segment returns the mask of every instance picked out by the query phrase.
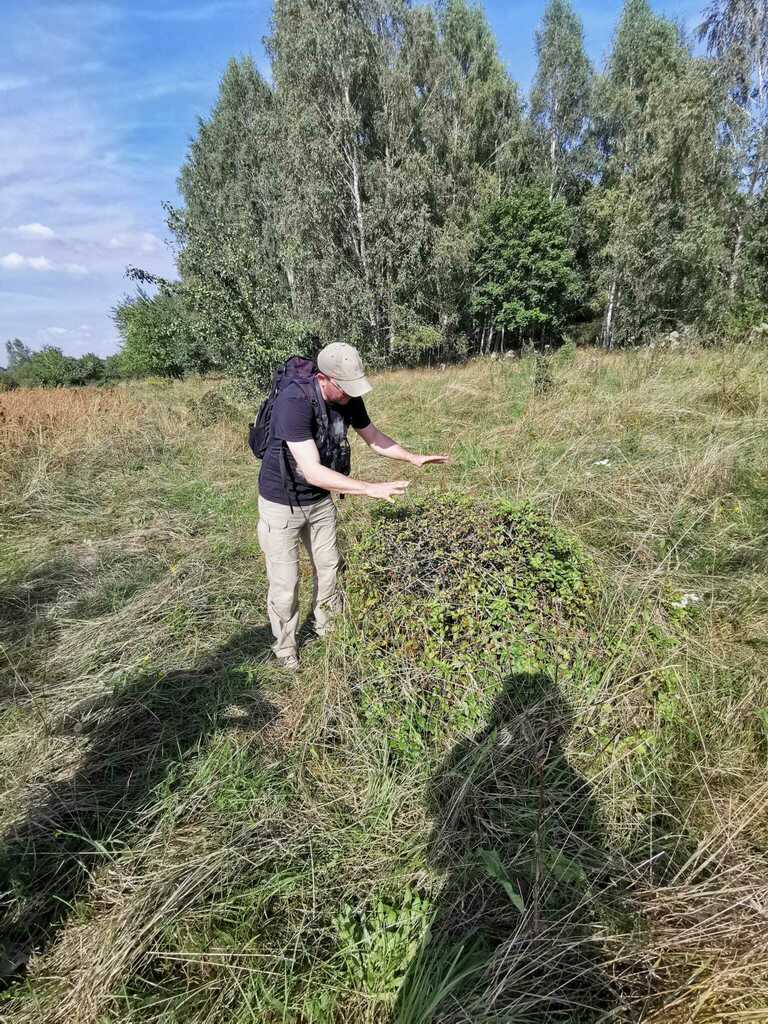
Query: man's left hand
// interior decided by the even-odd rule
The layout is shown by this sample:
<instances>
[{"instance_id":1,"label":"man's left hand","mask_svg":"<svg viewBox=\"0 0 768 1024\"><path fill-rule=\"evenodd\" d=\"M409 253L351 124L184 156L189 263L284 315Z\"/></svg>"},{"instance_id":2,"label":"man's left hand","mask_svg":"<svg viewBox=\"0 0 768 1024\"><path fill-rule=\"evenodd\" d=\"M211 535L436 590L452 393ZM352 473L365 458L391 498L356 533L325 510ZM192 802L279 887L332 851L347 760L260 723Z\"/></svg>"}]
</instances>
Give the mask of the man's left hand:
<instances>
[{"instance_id":1,"label":"man's left hand","mask_svg":"<svg viewBox=\"0 0 768 1024\"><path fill-rule=\"evenodd\" d=\"M431 463L442 464L450 463L450 456L446 454L432 454L428 455L413 455L411 459L412 464L419 468Z\"/></svg>"}]
</instances>

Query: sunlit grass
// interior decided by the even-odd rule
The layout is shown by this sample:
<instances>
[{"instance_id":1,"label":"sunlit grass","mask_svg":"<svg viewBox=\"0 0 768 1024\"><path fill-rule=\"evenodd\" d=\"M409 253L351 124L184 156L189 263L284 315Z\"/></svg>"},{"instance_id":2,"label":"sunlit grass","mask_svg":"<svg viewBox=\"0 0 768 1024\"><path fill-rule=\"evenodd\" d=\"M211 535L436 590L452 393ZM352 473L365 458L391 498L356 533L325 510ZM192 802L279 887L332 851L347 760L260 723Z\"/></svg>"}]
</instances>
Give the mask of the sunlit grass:
<instances>
[{"instance_id":1,"label":"sunlit grass","mask_svg":"<svg viewBox=\"0 0 768 1024\"><path fill-rule=\"evenodd\" d=\"M530 838L517 761L485 757L478 736L453 734L402 769L387 738L360 716L359 691L371 669L356 642L365 620L346 621L332 643L306 646L300 678L289 681L269 660L263 564L255 537L257 468L245 444L247 416L220 406L213 423L198 403L212 382L144 383L111 390L16 392L0 396L0 765L0 828L5 836L6 932L13 941L29 926L35 947L24 978L0 997L0 1016L14 1024L46 1022L298 1022L633 1021L757 1021L768 1012L766 761L768 757L767 592L768 369L763 351L741 349L609 353L587 350L555 357L551 391L535 398L533 360L511 359L379 375L368 406L378 426L412 448L452 453L452 466L418 471L378 459L356 442L355 473L368 479L408 476L413 496L460 491L472 497L530 499L577 539L594 568L600 591L590 621L593 642L572 655L556 683L571 717L557 757L545 756L547 787L590 809L579 864L550 863L522 914L503 886ZM484 812L474 842L494 842L502 868L436 859L435 827L459 820L437 812L431 792L457 750L476 763L475 806ZM465 937L461 926L481 904L507 931L488 947ZM346 548L371 529L368 503L348 498L340 506ZM570 892L579 867L613 879L608 888Z\"/></svg>"}]
</instances>

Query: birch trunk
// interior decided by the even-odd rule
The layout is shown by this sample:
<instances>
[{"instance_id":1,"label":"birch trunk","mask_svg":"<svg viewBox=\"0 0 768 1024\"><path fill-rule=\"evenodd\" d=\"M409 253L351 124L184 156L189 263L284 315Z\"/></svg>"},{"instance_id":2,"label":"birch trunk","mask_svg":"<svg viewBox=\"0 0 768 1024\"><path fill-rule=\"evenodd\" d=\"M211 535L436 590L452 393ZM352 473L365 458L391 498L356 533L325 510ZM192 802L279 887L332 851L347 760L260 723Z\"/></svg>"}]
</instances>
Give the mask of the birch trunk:
<instances>
[{"instance_id":1,"label":"birch trunk","mask_svg":"<svg viewBox=\"0 0 768 1024\"><path fill-rule=\"evenodd\" d=\"M609 299L604 328L603 338L605 347L612 348L612 327L617 290L617 281L615 275L612 280L609 292Z\"/></svg>"}]
</instances>

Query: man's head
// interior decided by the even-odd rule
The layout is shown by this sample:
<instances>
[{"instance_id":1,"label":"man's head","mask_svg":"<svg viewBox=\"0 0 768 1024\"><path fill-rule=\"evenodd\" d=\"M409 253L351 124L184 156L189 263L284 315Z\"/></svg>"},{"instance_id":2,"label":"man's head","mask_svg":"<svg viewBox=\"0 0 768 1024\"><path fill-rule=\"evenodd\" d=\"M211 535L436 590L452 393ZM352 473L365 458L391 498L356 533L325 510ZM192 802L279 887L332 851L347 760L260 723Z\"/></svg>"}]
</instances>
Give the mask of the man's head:
<instances>
[{"instance_id":1,"label":"man's head","mask_svg":"<svg viewBox=\"0 0 768 1024\"><path fill-rule=\"evenodd\" d=\"M356 348L346 343L337 342L325 346L317 355L318 376L324 397L327 401L342 405L346 404L351 397L359 397L370 391L371 387L365 375L361 358Z\"/></svg>"}]
</instances>

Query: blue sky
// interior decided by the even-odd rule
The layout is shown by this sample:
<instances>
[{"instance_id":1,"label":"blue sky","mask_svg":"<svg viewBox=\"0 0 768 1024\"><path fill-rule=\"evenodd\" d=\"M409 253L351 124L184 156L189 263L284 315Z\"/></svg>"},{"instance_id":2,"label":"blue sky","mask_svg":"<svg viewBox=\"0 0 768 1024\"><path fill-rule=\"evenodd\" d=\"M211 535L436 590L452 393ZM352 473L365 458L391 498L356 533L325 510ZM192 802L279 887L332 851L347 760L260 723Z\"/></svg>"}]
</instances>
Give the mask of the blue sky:
<instances>
[{"instance_id":1,"label":"blue sky","mask_svg":"<svg viewBox=\"0 0 768 1024\"><path fill-rule=\"evenodd\" d=\"M206 116L215 100L218 81L229 57L251 52L263 70L267 69L261 41L267 30L272 3L262 0L2 0L5 45L0 53L0 342L17 335L34 349L51 343L74 355L89 351L105 354L117 350L118 338L109 311L132 288L123 273L129 263L172 277L174 264L168 245L161 202L177 200L176 177L199 116ZM509 72L527 89L535 69L533 35L544 8L544 0L505 3L495 0L484 5ZM574 0L584 24L588 53L599 66L607 50L622 3ZM703 2L656 0L654 8L691 26L697 22Z\"/></svg>"}]
</instances>

